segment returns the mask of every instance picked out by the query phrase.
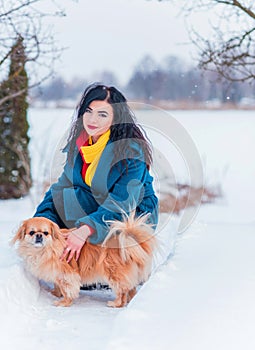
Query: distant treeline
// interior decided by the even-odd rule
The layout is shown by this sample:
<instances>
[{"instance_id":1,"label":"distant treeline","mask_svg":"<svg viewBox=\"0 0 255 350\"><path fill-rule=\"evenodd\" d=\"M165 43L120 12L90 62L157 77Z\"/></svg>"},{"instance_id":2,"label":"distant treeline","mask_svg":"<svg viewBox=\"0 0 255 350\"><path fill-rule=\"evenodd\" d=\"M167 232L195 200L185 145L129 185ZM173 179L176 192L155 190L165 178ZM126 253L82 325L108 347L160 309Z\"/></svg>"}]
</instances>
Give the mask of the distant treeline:
<instances>
[{"instance_id":1,"label":"distant treeline","mask_svg":"<svg viewBox=\"0 0 255 350\"><path fill-rule=\"evenodd\" d=\"M81 93L89 82L93 81L100 81L106 84L115 85L125 93L129 100L132 99L151 103L159 101L185 102L196 102L217 101L220 103L227 103L254 102L255 90L255 84L251 84L239 82L230 82L223 78L214 72L200 70L194 66L188 65L179 58L171 56L167 57L159 65L149 56L145 56L136 66L125 86L120 86L117 78L113 72L102 72L94 78L74 78L71 82L67 82L61 77L56 77L38 90L33 98L45 102L54 101L73 100L77 101Z\"/></svg>"}]
</instances>

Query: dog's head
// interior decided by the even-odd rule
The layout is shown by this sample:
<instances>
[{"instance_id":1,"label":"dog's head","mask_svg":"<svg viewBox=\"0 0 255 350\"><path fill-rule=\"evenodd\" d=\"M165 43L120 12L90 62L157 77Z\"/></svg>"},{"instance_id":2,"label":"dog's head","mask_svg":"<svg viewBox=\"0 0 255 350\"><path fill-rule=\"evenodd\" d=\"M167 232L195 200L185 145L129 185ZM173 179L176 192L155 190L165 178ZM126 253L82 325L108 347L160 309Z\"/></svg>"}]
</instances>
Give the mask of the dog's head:
<instances>
[{"instance_id":1,"label":"dog's head","mask_svg":"<svg viewBox=\"0 0 255 350\"><path fill-rule=\"evenodd\" d=\"M48 219L41 217L35 217L24 221L14 237L11 242L13 245L17 241L24 241L29 244L35 247L41 247L46 246L50 242L51 242L55 239L60 238L61 234L60 235L60 230L57 224Z\"/></svg>"}]
</instances>

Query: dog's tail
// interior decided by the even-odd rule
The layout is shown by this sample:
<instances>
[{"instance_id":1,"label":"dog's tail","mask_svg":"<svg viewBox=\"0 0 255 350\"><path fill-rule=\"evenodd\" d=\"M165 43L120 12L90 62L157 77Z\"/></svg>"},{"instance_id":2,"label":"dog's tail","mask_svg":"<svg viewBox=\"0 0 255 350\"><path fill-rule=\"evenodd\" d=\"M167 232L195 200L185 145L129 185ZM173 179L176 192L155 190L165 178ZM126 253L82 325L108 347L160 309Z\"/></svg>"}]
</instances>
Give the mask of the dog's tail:
<instances>
[{"instance_id":1,"label":"dog's tail","mask_svg":"<svg viewBox=\"0 0 255 350\"><path fill-rule=\"evenodd\" d=\"M157 243L152 225L147 223L148 218L150 214L145 214L135 217L135 213L134 211L129 215L123 215L122 221L115 220L107 221L110 225L109 232L104 241L102 246L111 246L111 240L114 239L117 243L116 248L119 248L121 257L124 262L129 260L133 260L135 262L139 265L143 265L148 263L152 258L154 249L157 247Z\"/></svg>"}]
</instances>

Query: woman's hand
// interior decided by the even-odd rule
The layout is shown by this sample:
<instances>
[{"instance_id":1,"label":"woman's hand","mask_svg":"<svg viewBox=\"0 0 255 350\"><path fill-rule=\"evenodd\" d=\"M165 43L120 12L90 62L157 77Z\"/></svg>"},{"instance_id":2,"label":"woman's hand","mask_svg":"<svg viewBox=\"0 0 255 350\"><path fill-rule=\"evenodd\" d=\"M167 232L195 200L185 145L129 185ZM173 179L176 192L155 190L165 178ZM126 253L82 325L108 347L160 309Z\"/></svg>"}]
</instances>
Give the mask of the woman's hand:
<instances>
[{"instance_id":1,"label":"woman's hand","mask_svg":"<svg viewBox=\"0 0 255 350\"><path fill-rule=\"evenodd\" d=\"M74 257L76 261L78 260L81 250L87 239L91 234L92 233L90 227L86 226L88 225L84 225L79 228L71 231L67 235L66 243L66 247L63 252L61 259L62 260L66 259L68 263L69 262L70 262L73 257Z\"/></svg>"}]
</instances>

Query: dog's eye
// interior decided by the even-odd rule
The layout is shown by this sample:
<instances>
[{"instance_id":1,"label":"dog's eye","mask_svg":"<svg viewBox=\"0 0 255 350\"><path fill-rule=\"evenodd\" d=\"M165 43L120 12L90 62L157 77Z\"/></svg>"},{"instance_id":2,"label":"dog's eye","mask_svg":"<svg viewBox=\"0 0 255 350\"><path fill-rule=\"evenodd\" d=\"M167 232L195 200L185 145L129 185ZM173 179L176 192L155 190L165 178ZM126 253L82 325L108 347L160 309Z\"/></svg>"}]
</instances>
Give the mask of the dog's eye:
<instances>
[{"instance_id":1,"label":"dog's eye","mask_svg":"<svg viewBox=\"0 0 255 350\"><path fill-rule=\"evenodd\" d=\"M29 233L32 237L35 233L35 231L30 231Z\"/></svg>"},{"instance_id":2,"label":"dog's eye","mask_svg":"<svg viewBox=\"0 0 255 350\"><path fill-rule=\"evenodd\" d=\"M47 236L48 234L48 232L47 231L42 232L45 233L43 234Z\"/></svg>"}]
</instances>

